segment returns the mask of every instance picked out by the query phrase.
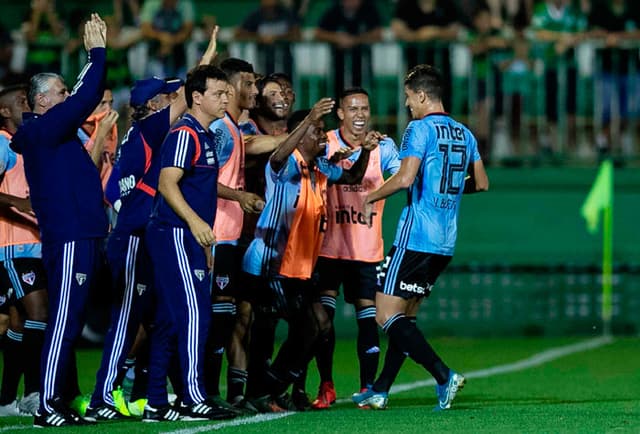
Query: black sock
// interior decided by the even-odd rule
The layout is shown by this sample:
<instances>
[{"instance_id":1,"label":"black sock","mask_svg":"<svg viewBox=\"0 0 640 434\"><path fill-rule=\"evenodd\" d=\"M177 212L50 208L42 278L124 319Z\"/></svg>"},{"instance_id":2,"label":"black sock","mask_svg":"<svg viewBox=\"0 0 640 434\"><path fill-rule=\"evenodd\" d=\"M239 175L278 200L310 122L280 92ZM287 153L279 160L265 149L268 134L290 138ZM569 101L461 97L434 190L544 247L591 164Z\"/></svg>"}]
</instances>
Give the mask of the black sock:
<instances>
[{"instance_id":1,"label":"black sock","mask_svg":"<svg viewBox=\"0 0 640 434\"><path fill-rule=\"evenodd\" d=\"M204 378L207 395L211 396L220 395L219 385L224 352L229 343L232 331L235 324L236 306L230 302L216 303L212 305L212 312L211 321L205 356L204 371Z\"/></svg>"},{"instance_id":2,"label":"black sock","mask_svg":"<svg viewBox=\"0 0 640 434\"><path fill-rule=\"evenodd\" d=\"M385 357L383 368L378 378L373 385L374 390L382 392L388 392L391 386L394 382L406 358L406 355L395 344L393 340L389 339L389 343ZM406 317L411 323L416 324L416 317Z\"/></svg>"},{"instance_id":3,"label":"black sock","mask_svg":"<svg viewBox=\"0 0 640 434\"><path fill-rule=\"evenodd\" d=\"M360 365L360 389L370 387L374 382L378 367L380 351L379 344L379 336L375 319L376 311L375 306L369 306L356 310L356 316L358 328L357 345L357 352Z\"/></svg>"},{"instance_id":4,"label":"black sock","mask_svg":"<svg viewBox=\"0 0 640 434\"><path fill-rule=\"evenodd\" d=\"M248 372L245 370L230 367L227 372L227 402L234 403L244 396L244 391L245 385L247 381L248 376Z\"/></svg>"},{"instance_id":5,"label":"black sock","mask_svg":"<svg viewBox=\"0 0 640 434\"><path fill-rule=\"evenodd\" d=\"M0 393L0 405L6 405L16 400L18 385L23 372L23 357L22 353L23 347L22 343L23 335L12 330L8 329L4 348L3 361L2 387Z\"/></svg>"},{"instance_id":6,"label":"black sock","mask_svg":"<svg viewBox=\"0 0 640 434\"><path fill-rule=\"evenodd\" d=\"M262 382L264 378L265 370L271 363L271 359L273 352L276 330L278 319L275 315L266 311L268 310L257 305L254 309L254 320L251 329L251 338L249 343L248 360L248 375L245 396L249 398L254 398L258 397L259 390L263 389Z\"/></svg>"},{"instance_id":7,"label":"black sock","mask_svg":"<svg viewBox=\"0 0 640 434\"><path fill-rule=\"evenodd\" d=\"M45 331L47 324L41 321L26 320L23 335L23 344L25 365L24 368L24 396L39 391L40 369L40 363Z\"/></svg>"},{"instance_id":8,"label":"black sock","mask_svg":"<svg viewBox=\"0 0 640 434\"><path fill-rule=\"evenodd\" d=\"M329 319L330 325L329 329L320 334L317 340L314 351L315 356L321 382L333 382L332 370L333 366L333 357L335 349L335 330L333 325L333 321L335 316L336 304L336 297L325 295L320 297L320 301Z\"/></svg>"},{"instance_id":9,"label":"black sock","mask_svg":"<svg viewBox=\"0 0 640 434\"><path fill-rule=\"evenodd\" d=\"M390 340L393 340L398 349L406 354L432 374L439 384L444 384L448 379L449 373L449 369L441 360L425 339L423 335L416 325L409 320L404 314L395 314L384 324L383 328L388 335Z\"/></svg>"}]
</instances>

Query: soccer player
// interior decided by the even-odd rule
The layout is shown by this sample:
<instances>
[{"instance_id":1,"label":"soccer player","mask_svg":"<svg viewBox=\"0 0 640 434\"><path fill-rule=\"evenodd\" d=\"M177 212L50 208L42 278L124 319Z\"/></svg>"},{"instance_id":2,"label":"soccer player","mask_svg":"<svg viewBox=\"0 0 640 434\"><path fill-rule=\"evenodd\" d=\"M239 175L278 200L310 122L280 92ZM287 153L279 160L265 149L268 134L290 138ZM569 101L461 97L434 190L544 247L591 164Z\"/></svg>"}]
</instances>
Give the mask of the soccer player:
<instances>
[{"instance_id":1,"label":"soccer player","mask_svg":"<svg viewBox=\"0 0 640 434\"><path fill-rule=\"evenodd\" d=\"M0 414L7 414L2 410L10 408L24 414L35 414L39 405L40 356L43 344L47 318L46 278L43 264L39 231L29 199L29 191L24 171L23 158L10 149L9 142L21 123L23 113L30 111L27 103L26 86L11 86L0 91L0 219L0 294L6 295L10 304L20 304L20 313L16 306L11 307L11 327L8 331L5 352L2 391L0 395ZM23 371L25 380L24 397L17 406L15 401L18 384Z\"/></svg>"},{"instance_id":2,"label":"soccer player","mask_svg":"<svg viewBox=\"0 0 640 434\"><path fill-rule=\"evenodd\" d=\"M427 65L418 65L410 70L404 80L404 94L413 118L403 135L400 154L401 164L399 171L378 188L367 195L364 202L364 215L371 225L375 203L401 190L408 189L408 205L404 208L399 221L394 244L385 258L378 276L380 285L376 297L376 319L390 339L382 372L372 387L352 397L357 406L383 409L387 406L389 389L407 355L425 368L436 380L437 409L449 409L459 389L464 386L465 378L448 367L434 351L415 324L415 317L422 299L430 295L437 278L452 259L457 233L457 217L462 194L488 190L489 182L478 152L476 140L468 129L445 113L442 102L442 77L436 69ZM470 178L465 182L468 166L472 169Z\"/></svg>"},{"instance_id":3,"label":"soccer player","mask_svg":"<svg viewBox=\"0 0 640 434\"><path fill-rule=\"evenodd\" d=\"M204 387L203 374L204 351L210 322L210 271L212 267L211 248L215 241L213 230L215 217L219 165L215 150L215 138L208 128L212 121L224 117L228 102L228 81L225 73L212 65L202 65L189 72L185 85L185 95L188 111L165 138L161 151L161 169L151 217L145 235L154 273L154 289L158 292L154 328L151 335L151 352L149 373L148 402L143 413L143 421L175 421L182 417L187 420L200 420L228 418L236 414L211 406ZM176 343L183 385L181 414L169 405L166 387L166 377L174 339Z\"/></svg>"},{"instance_id":4,"label":"soccer player","mask_svg":"<svg viewBox=\"0 0 640 434\"><path fill-rule=\"evenodd\" d=\"M357 352L360 365L360 390L371 387L377 371L379 354L379 338L375 319L376 267L383 258L382 221L384 201L376 202L373 222L370 227L364 219L362 204L366 195L384 183L383 173L388 172L394 175L400 167L396 145L389 137L380 141L380 146L371 152L368 166L362 182L353 186L334 185L327 188L327 228L316 268L319 278L320 300L327 315L328 322L315 350L315 354L321 381L317 398L312 404L313 409L326 409L335 401L336 395L332 375L333 355L335 343L335 332L333 328L333 322L339 286L343 285L346 301L354 305L358 329L357 342ZM370 114L369 96L366 90L357 87L345 89L340 95L337 113L340 123L339 128L328 132L327 156L331 158L338 151L351 154L339 163L344 168L350 167L357 159L369 128Z\"/></svg>"},{"instance_id":5,"label":"soccer player","mask_svg":"<svg viewBox=\"0 0 640 434\"><path fill-rule=\"evenodd\" d=\"M79 76L77 84L70 95L61 77L56 74L42 73L32 77L28 97L33 113L25 113L23 123L13 137L12 148L23 155L25 172L30 190L30 198L40 226L42 242L42 255L48 280L49 318L42 354L40 393L40 407L33 424L40 427L84 424L88 423L68 407L63 398L63 389L68 379L77 376L73 344L84 324L84 311L89 292L102 257L102 244L107 232L107 218L103 206L103 194L98 173L77 135L77 130L97 105L104 92L106 25L97 14L93 14L84 29L84 44L90 59Z\"/></svg>"},{"instance_id":6,"label":"soccer player","mask_svg":"<svg viewBox=\"0 0 640 434\"><path fill-rule=\"evenodd\" d=\"M144 240L144 232L150 216L158 182L161 145L172 124L183 114L187 107L181 80L177 79L163 80L155 77L137 81L131 91L132 125L126 134L118 151L117 168L114 172L118 179L120 203L117 224L107 240L107 258L117 299L112 307L110 327L105 337L104 350L101 365L97 374L96 385L85 418L91 420L113 420L124 419L128 412L124 407L115 402L113 393L122 379L124 364L142 322L148 330L150 323L152 274ZM217 27L213 32L209 45L199 64L209 64L216 54ZM143 355L138 361L146 369ZM135 369L140 374L142 369Z\"/></svg>"},{"instance_id":7,"label":"soccer player","mask_svg":"<svg viewBox=\"0 0 640 434\"><path fill-rule=\"evenodd\" d=\"M256 363L261 368L273 352L273 341L268 337L273 337L277 321L271 313L271 305L265 306L257 305L252 288L245 288L238 306L237 320L232 336L228 354L229 366L227 376L227 401L239 408L248 408L244 395L244 386L251 387L248 376L252 363ZM250 110L250 117L248 121L240 125L245 142L249 143L256 138L269 136L280 138L287 132L287 119L291 107L287 102L280 83L281 78L274 73L256 80L258 92L255 107ZM245 159L245 191L249 191L264 197L266 189L265 168L271 153L263 153L256 155L247 155ZM253 239L259 214L245 213L243 223L240 245L245 250Z\"/></svg>"},{"instance_id":8,"label":"soccer player","mask_svg":"<svg viewBox=\"0 0 640 434\"><path fill-rule=\"evenodd\" d=\"M242 231L243 213L258 213L264 203L259 195L245 191L245 175L244 170L245 154L257 153L272 150L272 146L263 150L259 146L245 145L240 128L237 122L243 111L254 107L258 91L255 85L255 77L252 65L242 59L230 58L221 62L220 67L226 74L229 81L231 90L226 113L224 117L213 122L209 127L215 138L216 152L219 164L218 202L214 232L216 240L213 274L213 286L211 294L211 328L213 332L209 334L205 359L205 386L208 396L222 407L231 408L229 404L220 397L219 380L224 350L228 347L236 319L236 306L238 294L242 289L238 280L242 257L238 244Z\"/></svg>"},{"instance_id":9,"label":"soccer player","mask_svg":"<svg viewBox=\"0 0 640 434\"><path fill-rule=\"evenodd\" d=\"M326 221L325 208L325 190L328 182L348 184L354 184L361 180L369 159L369 154L381 138L379 133L372 132L368 135L359 159L348 171L330 163L323 156L326 145L326 135L323 130L322 117L333 109L334 101L324 98L314 105L310 112L294 113L289 125L293 131L271 156L266 170L267 176L266 205L258 222L255 239L250 245L244 257L242 269L254 278L255 286L264 288L264 296L271 294L271 300L289 324L288 336L273 363L263 372L249 372L250 376L256 376L262 380L256 387L251 402L257 410L265 412L282 410L272 404L301 373L307 363L309 350L315 341L318 332L312 306L313 295L311 276L321 244Z\"/></svg>"}]
</instances>

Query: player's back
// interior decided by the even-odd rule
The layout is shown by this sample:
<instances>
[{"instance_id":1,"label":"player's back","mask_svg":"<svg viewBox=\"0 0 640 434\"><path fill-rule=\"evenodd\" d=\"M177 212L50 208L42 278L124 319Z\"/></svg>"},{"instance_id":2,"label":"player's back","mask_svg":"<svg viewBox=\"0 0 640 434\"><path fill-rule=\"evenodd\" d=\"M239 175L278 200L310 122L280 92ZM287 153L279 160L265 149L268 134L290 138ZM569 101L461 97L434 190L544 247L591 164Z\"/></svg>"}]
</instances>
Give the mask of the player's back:
<instances>
[{"instance_id":1,"label":"player's back","mask_svg":"<svg viewBox=\"0 0 640 434\"><path fill-rule=\"evenodd\" d=\"M420 158L422 162L413 184L408 191L408 206L403 210L394 244L411 250L448 255L453 255L457 232L457 218L460 202L464 187L468 164L480 159L476 140L468 128L444 113L433 113L419 120L412 121L405 132L401 147L400 158L413 157Z\"/></svg>"}]
</instances>

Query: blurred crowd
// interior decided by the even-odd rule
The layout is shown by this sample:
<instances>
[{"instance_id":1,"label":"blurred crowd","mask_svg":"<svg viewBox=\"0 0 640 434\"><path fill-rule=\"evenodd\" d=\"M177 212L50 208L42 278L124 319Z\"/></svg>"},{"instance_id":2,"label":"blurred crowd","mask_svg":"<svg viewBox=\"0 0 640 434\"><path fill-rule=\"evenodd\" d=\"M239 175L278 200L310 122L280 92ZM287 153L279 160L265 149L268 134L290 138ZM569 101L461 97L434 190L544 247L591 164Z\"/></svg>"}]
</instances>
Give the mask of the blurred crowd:
<instances>
[{"instance_id":1,"label":"blurred crowd","mask_svg":"<svg viewBox=\"0 0 640 434\"><path fill-rule=\"evenodd\" d=\"M635 141L640 102L640 81L637 77L640 33L640 2L629 0L391 0L387 3L370 0L335 0L323 2L327 9L313 15L308 12L317 4L308 0L260 0L249 4L256 9L233 18L237 25L221 32L221 40L229 44L242 41L256 43L260 70L266 74L280 70L296 77L290 43L304 41L327 42L331 48L333 90L358 85L374 87L371 44L395 42L402 45L403 70L421 62L435 64L450 78L444 106L454 112L467 114L479 140L484 158L488 160L496 143L509 142L507 154L522 155L521 138L534 136L530 151L536 154L578 153L579 132L591 127L589 151L605 155L613 151L620 155L637 153ZM204 3L198 0L115 0L108 19L109 67L108 78L116 103L129 101L127 91L134 79L151 76L184 76L190 58L196 58L203 47L198 43L221 18L197 11ZM82 42L81 27L90 9L72 8L54 0L33 0L19 28L0 28L0 80L4 85L24 81L24 77L43 71L62 71L68 79L78 74ZM532 75L538 76L545 95L535 95ZM544 118L542 122L522 123L525 113L533 119ZM583 111L592 121L581 124L578 120ZM592 83L585 88L579 77L587 76ZM453 44L465 46L463 57ZM215 1L205 9L216 11ZM468 81L455 81L462 74ZM580 49L588 40L590 49Z\"/></svg>"}]
</instances>

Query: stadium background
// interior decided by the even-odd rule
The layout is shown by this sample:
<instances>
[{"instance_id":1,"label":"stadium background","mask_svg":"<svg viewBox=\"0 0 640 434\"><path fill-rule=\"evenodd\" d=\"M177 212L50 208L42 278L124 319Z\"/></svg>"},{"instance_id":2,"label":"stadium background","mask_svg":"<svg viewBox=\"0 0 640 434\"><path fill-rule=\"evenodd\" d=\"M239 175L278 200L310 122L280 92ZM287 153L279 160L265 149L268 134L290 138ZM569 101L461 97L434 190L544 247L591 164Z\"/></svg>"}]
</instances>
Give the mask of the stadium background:
<instances>
[{"instance_id":1,"label":"stadium background","mask_svg":"<svg viewBox=\"0 0 640 434\"><path fill-rule=\"evenodd\" d=\"M431 335L539 335L592 334L600 329L601 259L602 243L601 234L590 236L579 213L580 207L595 177L598 162L595 156L587 153L584 158L566 158L540 164L531 164L525 159L514 164L497 164L488 168L492 188L488 194L465 197L462 204L457 251L451 266L440 279L433 297L426 302L419 321ZM615 170L613 332L636 335L640 329L640 240L637 224L640 207L640 175L638 169L638 154L626 157L625 164ZM377 113L373 122L384 126L397 141L406 123L406 112L397 107L400 76L374 76L373 90L374 110L384 101L392 101L393 112ZM218 23L224 28L233 27L258 4L256 0L196 0L197 14L215 15ZM299 108L312 101L327 83L319 76L312 74L297 83ZM389 200L385 210L384 235L387 246L392 242L398 215L405 200L401 193ZM28 2L20 0L4 0L0 20L9 28L15 28L28 9ZM339 302L336 329L341 337L355 336L353 310ZM313 25L330 1L313 1L304 25ZM392 13L392 2L378 0L379 11L387 22ZM102 0L91 3L99 13L111 12L111 1ZM581 119L587 125L592 98L587 96L583 104L587 112ZM65 10L85 5L82 1L64 0ZM470 114L462 108L459 113L463 118ZM247 46L235 47L242 52Z\"/></svg>"}]
</instances>

